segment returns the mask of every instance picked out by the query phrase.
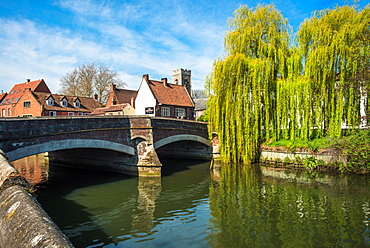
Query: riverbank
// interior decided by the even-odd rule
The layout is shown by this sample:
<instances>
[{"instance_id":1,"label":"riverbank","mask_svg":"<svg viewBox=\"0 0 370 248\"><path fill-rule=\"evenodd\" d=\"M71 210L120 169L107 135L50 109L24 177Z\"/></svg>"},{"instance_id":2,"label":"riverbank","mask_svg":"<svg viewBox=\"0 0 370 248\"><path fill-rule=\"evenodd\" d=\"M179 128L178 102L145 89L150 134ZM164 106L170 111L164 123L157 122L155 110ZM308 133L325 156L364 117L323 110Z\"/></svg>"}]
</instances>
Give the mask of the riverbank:
<instances>
[{"instance_id":1,"label":"riverbank","mask_svg":"<svg viewBox=\"0 0 370 248\"><path fill-rule=\"evenodd\" d=\"M364 174L370 174L370 169L365 166L353 166L348 160L348 156L345 155L342 150L335 148L318 149L317 152L307 148L296 148L292 151L291 149L282 146L274 147L265 145L261 145L261 151L260 162L267 166L274 167L314 171L323 172L349 173Z\"/></svg>"},{"instance_id":2,"label":"riverbank","mask_svg":"<svg viewBox=\"0 0 370 248\"><path fill-rule=\"evenodd\" d=\"M68 239L60 230L47 214L36 200L29 192L32 192L32 188L28 182L23 178L15 168L11 166L0 149L0 247L74 247Z\"/></svg>"}]
</instances>

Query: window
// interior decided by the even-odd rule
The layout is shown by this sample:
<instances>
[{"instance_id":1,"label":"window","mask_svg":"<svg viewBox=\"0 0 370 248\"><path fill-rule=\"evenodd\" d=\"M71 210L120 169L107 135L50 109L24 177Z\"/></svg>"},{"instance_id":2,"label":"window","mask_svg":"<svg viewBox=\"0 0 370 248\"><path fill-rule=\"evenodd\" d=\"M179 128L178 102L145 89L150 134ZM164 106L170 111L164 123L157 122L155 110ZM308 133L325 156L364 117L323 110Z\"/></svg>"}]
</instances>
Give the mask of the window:
<instances>
[{"instance_id":1,"label":"window","mask_svg":"<svg viewBox=\"0 0 370 248\"><path fill-rule=\"evenodd\" d=\"M23 107L26 108L30 108L31 106L31 101L24 101L23 103Z\"/></svg>"},{"instance_id":2,"label":"window","mask_svg":"<svg viewBox=\"0 0 370 248\"><path fill-rule=\"evenodd\" d=\"M23 117L32 117L34 115L30 114L24 114Z\"/></svg>"},{"instance_id":3,"label":"window","mask_svg":"<svg viewBox=\"0 0 370 248\"><path fill-rule=\"evenodd\" d=\"M50 105L54 105L54 99L51 97L50 96L47 100L47 104Z\"/></svg>"},{"instance_id":4,"label":"window","mask_svg":"<svg viewBox=\"0 0 370 248\"><path fill-rule=\"evenodd\" d=\"M2 117L5 117L6 115L6 110L4 109L2 109Z\"/></svg>"},{"instance_id":5,"label":"window","mask_svg":"<svg viewBox=\"0 0 370 248\"><path fill-rule=\"evenodd\" d=\"M81 112L78 113L79 116L83 116L83 113Z\"/></svg>"},{"instance_id":6,"label":"window","mask_svg":"<svg viewBox=\"0 0 370 248\"><path fill-rule=\"evenodd\" d=\"M50 111L49 114L49 116L56 116L56 111Z\"/></svg>"},{"instance_id":7,"label":"window","mask_svg":"<svg viewBox=\"0 0 370 248\"><path fill-rule=\"evenodd\" d=\"M68 101L65 99L63 99L61 103L62 106L68 106Z\"/></svg>"},{"instance_id":8,"label":"window","mask_svg":"<svg viewBox=\"0 0 370 248\"><path fill-rule=\"evenodd\" d=\"M68 112L68 116L74 116L74 112Z\"/></svg>"},{"instance_id":9,"label":"window","mask_svg":"<svg viewBox=\"0 0 370 248\"><path fill-rule=\"evenodd\" d=\"M181 108L177 108L176 107L175 112L176 117L181 118L181 117L185 117L185 109Z\"/></svg>"},{"instance_id":10,"label":"window","mask_svg":"<svg viewBox=\"0 0 370 248\"><path fill-rule=\"evenodd\" d=\"M16 91L12 91L11 94L14 94L15 92Z\"/></svg>"},{"instance_id":11,"label":"window","mask_svg":"<svg viewBox=\"0 0 370 248\"><path fill-rule=\"evenodd\" d=\"M170 116L170 108L168 107L162 107L161 110L161 116Z\"/></svg>"},{"instance_id":12,"label":"window","mask_svg":"<svg viewBox=\"0 0 370 248\"><path fill-rule=\"evenodd\" d=\"M21 97L18 97L16 101L17 103L19 101Z\"/></svg>"},{"instance_id":13,"label":"window","mask_svg":"<svg viewBox=\"0 0 370 248\"><path fill-rule=\"evenodd\" d=\"M10 103L15 99L13 98L11 98L9 102Z\"/></svg>"},{"instance_id":14,"label":"window","mask_svg":"<svg viewBox=\"0 0 370 248\"><path fill-rule=\"evenodd\" d=\"M8 116L11 116L11 110L12 109L8 108Z\"/></svg>"},{"instance_id":15,"label":"window","mask_svg":"<svg viewBox=\"0 0 370 248\"><path fill-rule=\"evenodd\" d=\"M80 101L78 100L77 99L74 103L75 107L80 107Z\"/></svg>"}]
</instances>

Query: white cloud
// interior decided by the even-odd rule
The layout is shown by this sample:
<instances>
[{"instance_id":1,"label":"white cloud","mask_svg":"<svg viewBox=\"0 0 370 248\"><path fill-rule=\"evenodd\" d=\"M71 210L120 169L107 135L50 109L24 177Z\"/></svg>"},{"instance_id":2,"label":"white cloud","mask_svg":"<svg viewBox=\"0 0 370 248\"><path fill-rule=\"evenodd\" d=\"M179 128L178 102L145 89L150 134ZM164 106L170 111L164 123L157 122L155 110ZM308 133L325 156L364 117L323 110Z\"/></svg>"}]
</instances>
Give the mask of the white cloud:
<instances>
[{"instance_id":1,"label":"white cloud","mask_svg":"<svg viewBox=\"0 0 370 248\"><path fill-rule=\"evenodd\" d=\"M171 78L173 69L184 68L192 70L194 88L202 88L205 76L210 73L213 60L222 53L222 33L225 26L218 26L198 17L194 19L191 12L171 1L165 2L166 6L162 6L161 3L145 2L126 4L118 4L106 1L100 2L91 0L81 1L70 1L64 0L56 3L60 8L71 12L71 25L57 26L24 19L0 19L0 44L1 48L0 53L3 59L0 63L2 74L1 88L7 91L16 83L24 82L27 78L35 79L44 78L53 92L59 91L59 78L77 66L89 62L103 63L115 70L121 75L121 79L127 83L129 89L138 89L142 74L150 74L150 78L157 79L164 77Z\"/></svg>"}]
</instances>

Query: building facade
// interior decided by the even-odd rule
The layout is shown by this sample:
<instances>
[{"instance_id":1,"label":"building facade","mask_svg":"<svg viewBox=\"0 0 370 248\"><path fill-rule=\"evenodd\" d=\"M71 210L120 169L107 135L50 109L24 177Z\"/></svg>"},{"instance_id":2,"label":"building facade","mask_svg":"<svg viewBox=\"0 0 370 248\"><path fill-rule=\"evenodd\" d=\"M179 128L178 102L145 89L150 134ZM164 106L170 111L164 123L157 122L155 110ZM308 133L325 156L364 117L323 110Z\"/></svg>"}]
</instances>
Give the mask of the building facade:
<instances>
[{"instance_id":1,"label":"building facade","mask_svg":"<svg viewBox=\"0 0 370 248\"><path fill-rule=\"evenodd\" d=\"M48 116L65 116L88 115L96 108L100 107L98 101L92 98L82 97L76 97L54 94L52 94L43 79L33 81L27 80L25 83L17 84L13 87L9 93L0 104L0 113L1 117L25 117Z\"/></svg>"},{"instance_id":2,"label":"building facade","mask_svg":"<svg viewBox=\"0 0 370 248\"><path fill-rule=\"evenodd\" d=\"M185 85L180 85L181 83L180 79L175 83L169 83L167 78L162 78L161 81L151 80L148 74L142 76L142 81L139 88L135 103L136 107L136 115L146 115L160 117L177 118L194 120L194 103ZM186 80L183 82L188 82L191 90L190 81Z\"/></svg>"}]
</instances>

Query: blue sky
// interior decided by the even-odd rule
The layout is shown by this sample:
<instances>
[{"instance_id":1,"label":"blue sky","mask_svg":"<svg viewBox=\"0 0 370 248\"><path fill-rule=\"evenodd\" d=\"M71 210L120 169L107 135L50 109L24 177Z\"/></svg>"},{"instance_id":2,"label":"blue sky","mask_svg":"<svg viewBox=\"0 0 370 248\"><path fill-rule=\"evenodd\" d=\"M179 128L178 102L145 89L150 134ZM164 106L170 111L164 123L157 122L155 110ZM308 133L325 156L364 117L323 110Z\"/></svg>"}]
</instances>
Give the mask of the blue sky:
<instances>
[{"instance_id":1,"label":"blue sky","mask_svg":"<svg viewBox=\"0 0 370 248\"><path fill-rule=\"evenodd\" d=\"M151 79L171 78L173 69L183 68L192 70L193 89L202 89L205 78L211 71L213 61L224 53L223 37L228 28L227 21L242 3L254 8L259 3L274 3L296 31L302 20L310 17L313 11L334 7L336 4L343 5L344 1L326 0L293 0L257 1L247 0L243 1L233 0L224 1L212 0L174 0L170 1L134 0L125 1L113 0L100 1L92 0L1 0L0 5L0 89L7 93L14 84L24 82L28 78L35 80L43 78L53 93L58 93L61 77L76 67L88 62L102 63L118 72L120 79L126 83L128 89L138 89L143 74L149 74ZM360 0L359 5L364 7L370 0Z\"/></svg>"}]
</instances>

